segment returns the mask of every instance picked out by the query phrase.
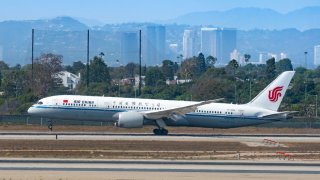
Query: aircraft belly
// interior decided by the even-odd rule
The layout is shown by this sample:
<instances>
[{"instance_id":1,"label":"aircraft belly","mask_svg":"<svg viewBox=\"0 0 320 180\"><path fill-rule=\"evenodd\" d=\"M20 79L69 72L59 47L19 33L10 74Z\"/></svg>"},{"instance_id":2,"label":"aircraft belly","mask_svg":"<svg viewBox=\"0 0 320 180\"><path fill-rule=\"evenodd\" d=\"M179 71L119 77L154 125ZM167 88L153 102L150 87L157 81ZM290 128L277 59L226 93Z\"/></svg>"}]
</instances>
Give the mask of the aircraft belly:
<instances>
[{"instance_id":1,"label":"aircraft belly","mask_svg":"<svg viewBox=\"0 0 320 180\"><path fill-rule=\"evenodd\" d=\"M198 127L217 128L231 128L247 126L262 124L267 123L272 121L270 121L256 118L240 118L232 117L220 116L200 115L199 116L195 115L187 115L186 118L189 124L189 126Z\"/></svg>"},{"instance_id":2,"label":"aircraft belly","mask_svg":"<svg viewBox=\"0 0 320 180\"><path fill-rule=\"evenodd\" d=\"M116 112L111 111L107 111L87 110L67 109L46 109L46 111L45 113L47 118L59 119L68 120L94 121L112 121L112 117Z\"/></svg>"}]
</instances>

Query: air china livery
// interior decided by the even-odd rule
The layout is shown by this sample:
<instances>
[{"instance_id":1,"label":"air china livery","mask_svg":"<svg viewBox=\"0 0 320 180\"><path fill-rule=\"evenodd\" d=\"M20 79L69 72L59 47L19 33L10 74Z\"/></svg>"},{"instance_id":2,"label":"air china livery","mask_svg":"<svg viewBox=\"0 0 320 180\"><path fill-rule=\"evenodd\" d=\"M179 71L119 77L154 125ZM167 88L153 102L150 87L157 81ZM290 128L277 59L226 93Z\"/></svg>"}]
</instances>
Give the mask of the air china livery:
<instances>
[{"instance_id":1,"label":"air china livery","mask_svg":"<svg viewBox=\"0 0 320 180\"><path fill-rule=\"evenodd\" d=\"M169 133L165 126L183 126L213 128L230 128L255 125L273 122L288 118L292 112L279 112L277 111L288 87L291 80L294 75L295 71L286 71L281 74L252 100L246 104L236 104L216 103L222 99L219 99L199 102L191 101L162 100L154 99L123 98L115 97L82 96L76 95L61 95L44 98L39 101L28 109L28 113L33 116L37 116L51 119L105 121L114 122L115 126L125 128L140 128L144 125L153 125L157 127L153 132L157 135L166 135Z\"/></svg>"}]
</instances>

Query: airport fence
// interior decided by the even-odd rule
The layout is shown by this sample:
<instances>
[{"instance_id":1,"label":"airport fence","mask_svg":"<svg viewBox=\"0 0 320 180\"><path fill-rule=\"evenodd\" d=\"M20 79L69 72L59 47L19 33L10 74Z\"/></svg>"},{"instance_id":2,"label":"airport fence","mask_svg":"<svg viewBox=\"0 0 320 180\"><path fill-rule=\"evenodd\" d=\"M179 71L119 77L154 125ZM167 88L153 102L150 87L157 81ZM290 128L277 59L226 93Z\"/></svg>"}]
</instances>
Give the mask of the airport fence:
<instances>
[{"instance_id":1,"label":"airport fence","mask_svg":"<svg viewBox=\"0 0 320 180\"><path fill-rule=\"evenodd\" d=\"M298 118L289 119L272 123L265 124L259 125L256 127L277 128L320 128L320 119L310 118L296 117ZM46 126L48 121L50 121L49 119L45 118L36 117L32 117L27 115L0 115L0 125L41 125ZM113 126L113 122L88 121L65 120L64 120L51 120L53 121L55 125L74 125L95 126Z\"/></svg>"},{"instance_id":2,"label":"airport fence","mask_svg":"<svg viewBox=\"0 0 320 180\"><path fill-rule=\"evenodd\" d=\"M37 117L33 117L26 115L0 115L0 125L41 125L45 126L47 125L49 121L54 121L52 122L56 125L75 125L94 126L113 126L113 123L111 122L90 121L86 121L66 120L52 120L45 118Z\"/></svg>"}]
</instances>

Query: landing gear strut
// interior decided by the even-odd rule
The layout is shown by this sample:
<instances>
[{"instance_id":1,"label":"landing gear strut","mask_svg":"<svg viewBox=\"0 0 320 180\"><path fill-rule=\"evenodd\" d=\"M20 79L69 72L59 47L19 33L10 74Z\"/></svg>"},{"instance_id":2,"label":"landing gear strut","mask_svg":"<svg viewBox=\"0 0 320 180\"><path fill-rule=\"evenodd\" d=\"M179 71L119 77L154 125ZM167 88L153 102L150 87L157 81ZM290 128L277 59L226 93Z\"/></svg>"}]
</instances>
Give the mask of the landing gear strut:
<instances>
[{"instance_id":1,"label":"landing gear strut","mask_svg":"<svg viewBox=\"0 0 320 180\"><path fill-rule=\"evenodd\" d=\"M51 132L53 129L53 122L50 120L47 121L48 129L50 129Z\"/></svg>"},{"instance_id":2,"label":"landing gear strut","mask_svg":"<svg viewBox=\"0 0 320 180\"><path fill-rule=\"evenodd\" d=\"M166 135L168 134L168 130L166 129L165 128L166 125L164 121L162 120L164 119L158 119L160 120L156 120L156 124L158 128L153 130L154 134L157 135Z\"/></svg>"},{"instance_id":3,"label":"landing gear strut","mask_svg":"<svg viewBox=\"0 0 320 180\"><path fill-rule=\"evenodd\" d=\"M168 134L168 130L167 130L163 128L156 128L158 129L154 129L153 131L155 135L167 135Z\"/></svg>"}]
</instances>

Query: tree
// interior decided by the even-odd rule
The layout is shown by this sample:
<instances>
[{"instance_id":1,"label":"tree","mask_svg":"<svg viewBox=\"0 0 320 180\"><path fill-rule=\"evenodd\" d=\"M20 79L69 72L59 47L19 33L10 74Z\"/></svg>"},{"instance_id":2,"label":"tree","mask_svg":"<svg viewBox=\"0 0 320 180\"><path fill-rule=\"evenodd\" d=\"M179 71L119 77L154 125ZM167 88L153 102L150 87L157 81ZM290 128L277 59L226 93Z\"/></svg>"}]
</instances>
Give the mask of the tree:
<instances>
[{"instance_id":1,"label":"tree","mask_svg":"<svg viewBox=\"0 0 320 180\"><path fill-rule=\"evenodd\" d=\"M246 63L248 63L251 57L251 55L249 54L244 54L244 58Z\"/></svg>"},{"instance_id":2,"label":"tree","mask_svg":"<svg viewBox=\"0 0 320 180\"><path fill-rule=\"evenodd\" d=\"M192 57L194 58L189 58L183 61L181 65L181 68L180 68L178 73L180 77L178 78L187 79L191 79L195 77L197 72L197 61L196 57Z\"/></svg>"},{"instance_id":3,"label":"tree","mask_svg":"<svg viewBox=\"0 0 320 180\"><path fill-rule=\"evenodd\" d=\"M75 74L85 70L86 69L86 65L80 61L75 61L77 62L73 62L72 69L73 69L73 73L75 73Z\"/></svg>"},{"instance_id":4,"label":"tree","mask_svg":"<svg viewBox=\"0 0 320 180\"><path fill-rule=\"evenodd\" d=\"M162 63L162 67L161 67L163 74L165 78L166 79L173 80L174 76L174 63L172 61L168 60L164 60Z\"/></svg>"},{"instance_id":5,"label":"tree","mask_svg":"<svg viewBox=\"0 0 320 180\"><path fill-rule=\"evenodd\" d=\"M50 53L46 54L43 54L38 58L35 59L34 68L34 77L33 82L35 83L30 83L34 85L33 90L36 96L41 97L46 96L48 93L50 89L54 88L54 86L56 86L55 82L59 82L59 78L55 75L62 70L62 65L61 67L62 61L62 55L58 55Z\"/></svg>"},{"instance_id":6,"label":"tree","mask_svg":"<svg viewBox=\"0 0 320 180\"><path fill-rule=\"evenodd\" d=\"M4 61L0 61L0 70L8 70L9 68L8 63L7 65Z\"/></svg>"},{"instance_id":7,"label":"tree","mask_svg":"<svg viewBox=\"0 0 320 180\"><path fill-rule=\"evenodd\" d=\"M270 59L266 61L266 66L267 64L266 69L266 73L267 79L271 80L274 79L275 75L276 66L275 65L275 58L274 57L270 58Z\"/></svg>"},{"instance_id":8,"label":"tree","mask_svg":"<svg viewBox=\"0 0 320 180\"><path fill-rule=\"evenodd\" d=\"M203 54L204 53L199 53L198 57L197 58L197 69L196 76L198 77L202 75L206 70L206 63L205 58Z\"/></svg>"},{"instance_id":9,"label":"tree","mask_svg":"<svg viewBox=\"0 0 320 180\"><path fill-rule=\"evenodd\" d=\"M293 67L291 63L290 59L287 58L279 60L276 64L276 69L278 73L280 73L286 71L292 71L293 69Z\"/></svg>"},{"instance_id":10,"label":"tree","mask_svg":"<svg viewBox=\"0 0 320 180\"><path fill-rule=\"evenodd\" d=\"M211 68L212 66L213 68L217 60L218 59L214 57L210 55L210 57L209 55L206 59L206 63L207 67Z\"/></svg>"},{"instance_id":11,"label":"tree","mask_svg":"<svg viewBox=\"0 0 320 180\"><path fill-rule=\"evenodd\" d=\"M132 62L128 63L125 67L126 75L128 77L134 77L135 72L136 64L135 64Z\"/></svg>"},{"instance_id":12,"label":"tree","mask_svg":"<svg viewBox=\"0 0 320 180\"><path fill-rule=\"evenodd\" d=\"M198 100L215 99L221 97L223 97L229 100L233 99L233 91L234 89L232 85L233 83L228 77L227 79L226 73L224 68L212 68L210 69L209 69L196 81L195 82L190 89L191 92L194 100Z\"/></svg>"},{"instance_id":13,"label":"tree","mask_svg":"<svg viewBox=\"0 0 320 180\"><path fill-rule=\"evenodd\" d=\"M233 73L233 75L234 77L236 73L236 69L237 70L239 66L238 62L234 59L233 59L228 63L227 68L227 69L231 69Z\"/></svg>"},{"instance_id":14,"label":"tree","mask_svg":"<svg viewBox=\"0 0 320 180\"><path fill-rule=\"evenodd\" d=\"M147 71L145 79L146 86L155 86L160 83L159 82L159 81L163 83L164 81L165 83L165 78L161 70L159 69L161 68L155 67L151 67L153 68L149 68Z\"/></svg>"},{"instance_id":15,"label":"tree","mask_svg":"<svg viewBox=\"0 0 320 180\"><path fill-rule=\"evenodd\" d=\"M90 61L90 65L89 67L90 71L89 76L90 74L89 78L90 82L102 83L106 83L109 84L111 80L108 67L107 66L101 57L96 56Z\"/></svg>"}]
</instances>

